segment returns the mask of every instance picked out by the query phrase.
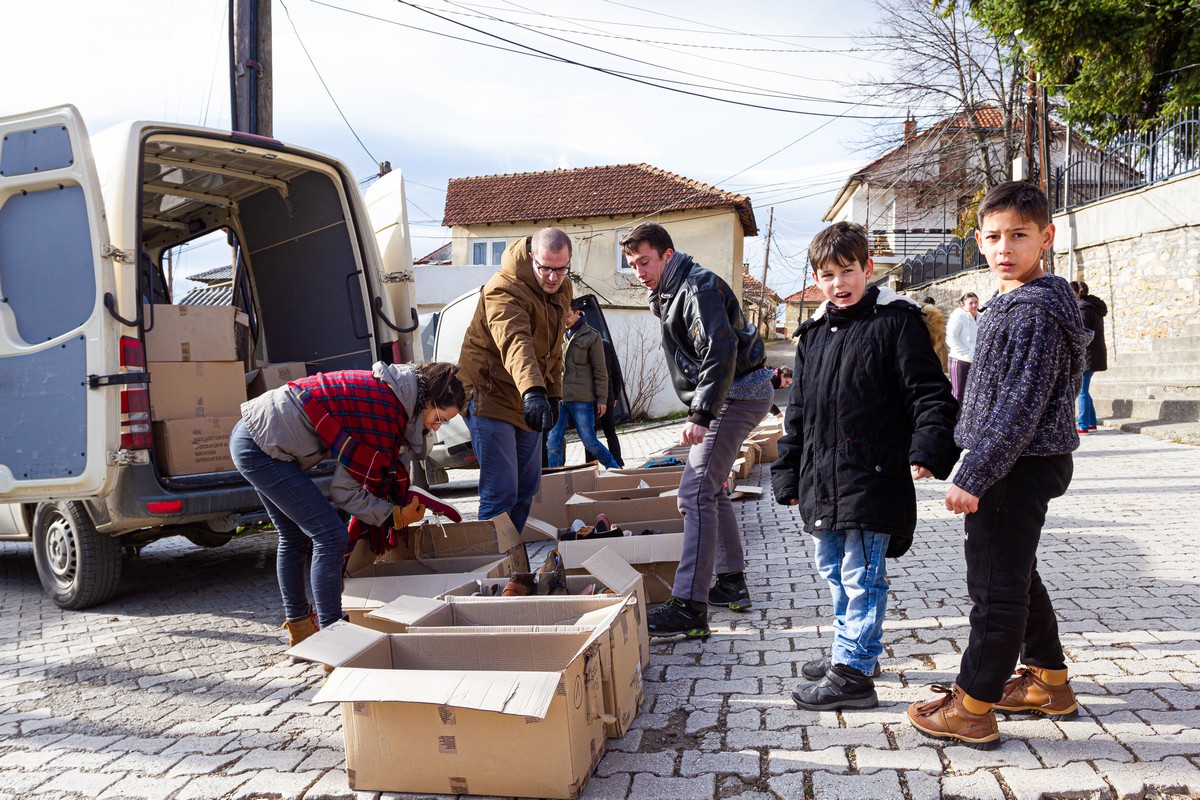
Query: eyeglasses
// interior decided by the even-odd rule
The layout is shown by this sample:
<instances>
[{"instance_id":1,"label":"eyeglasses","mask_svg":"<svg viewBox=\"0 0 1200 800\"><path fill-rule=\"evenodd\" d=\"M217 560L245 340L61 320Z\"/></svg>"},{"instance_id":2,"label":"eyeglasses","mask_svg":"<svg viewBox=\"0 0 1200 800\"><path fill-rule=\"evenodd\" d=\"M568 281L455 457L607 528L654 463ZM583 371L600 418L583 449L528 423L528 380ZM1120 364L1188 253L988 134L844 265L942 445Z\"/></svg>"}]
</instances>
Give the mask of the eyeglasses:
<instances>
[{"instance_id":1,"label":"eyeglasses","mask_svg":"<svg viewBox=\"0 0 1200 800\"><path fill-rule=\"evenodd\" d=\"M448 420L442 419L440 413L440 409L434 407L435 416L434 427L439 427L448 423Z\"/></svg>"},{"instance_id":2,"label":"eyeglasses","mask_svg":"<svg viewBox=\"0 0 1200 800\"><path fill-rule=\"evenodd\" d=\"M535 269L543 276L548 278L552 273L560 277L564 276L570 271L570 261L566 266L560 267L549 267L542 264L535 258L532 258Z\"/></svg>"}]
</instances>

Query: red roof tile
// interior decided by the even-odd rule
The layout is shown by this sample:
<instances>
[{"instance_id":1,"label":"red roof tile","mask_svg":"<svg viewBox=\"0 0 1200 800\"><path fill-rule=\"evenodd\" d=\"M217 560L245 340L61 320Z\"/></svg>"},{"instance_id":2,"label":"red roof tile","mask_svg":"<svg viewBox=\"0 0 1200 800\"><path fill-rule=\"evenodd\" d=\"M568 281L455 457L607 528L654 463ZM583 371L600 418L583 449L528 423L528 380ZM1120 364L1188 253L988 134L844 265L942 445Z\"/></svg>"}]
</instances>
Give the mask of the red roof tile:
<instances>
[{"instance_id":1,"label":"red roof tile","mask_svg":"<svg viewBox=\"0 0 1200 800\"><path fill-rule=\"evenodd\" d=\"M666 211L732 208L737 212L746 236L756 236L758 231L750 199L642 163L451 179L448 186L443 221L444 226L466 225L616 215L650 215Z\"/></svg>"},{"instance_id":2,"label":"red roof tile","mask_svg":"<svg viewBox=\"0 0 1200 800\"><path fill-rule=\"evenodd\" d=\"M824 295L816 285L810 285L801 292L796 292L783 299L783 303L819 302L825 299Z\"/></svg>"}]
</instances>

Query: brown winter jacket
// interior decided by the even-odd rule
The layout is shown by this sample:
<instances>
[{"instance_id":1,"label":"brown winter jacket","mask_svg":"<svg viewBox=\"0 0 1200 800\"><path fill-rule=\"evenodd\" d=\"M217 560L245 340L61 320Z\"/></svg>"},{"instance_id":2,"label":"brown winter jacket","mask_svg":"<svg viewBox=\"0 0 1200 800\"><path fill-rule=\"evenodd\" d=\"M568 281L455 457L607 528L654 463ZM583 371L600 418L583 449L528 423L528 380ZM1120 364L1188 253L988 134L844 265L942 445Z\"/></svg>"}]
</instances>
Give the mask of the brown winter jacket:
<instances>
[{"instance_id":1,"label":"brown winter jacket","mask_svg":"<svg viewBox=\"0 0 1200 800\"><path fill-rule=\"evenodd\" d=\"M466 333L460 355L461 370L459 376L473 402L473 413L512 424L523 430L529 430L523 419L523 393L531 388L545 388L549 397L562 398L562 356L564 320L572 297L571 283L567 281L552 295L547 295L538 283L533 272L529 237L523 237L510 244L503 255L501 268L484 286L473 318Z\"/></svg>"},{"instance_id":2,"label":"brown winter jacket","mask_svg":"<svg viewBox=\"0 0 1200 800\"><path fill-rule=\"evenodd\" d=\"M609 395L609 380L604 354L603 340L598 332L584 323L574 335L564 344L564 367L563 400L567 402L584 402L607 403Z\"/></svg>"},{"instance_id":3,"label":"brown winter jacket","mask_svg":"<svg viewBox=\"0 0 1200 800\"><path fill-rule=\"evenodd\" d=\"M948 370L948 350L946 342L947 322L945 314L935 305L922 304L921 308L925 324L930 334L934 349L938 356L944 372Z\"/></svg>"}]
</instances>

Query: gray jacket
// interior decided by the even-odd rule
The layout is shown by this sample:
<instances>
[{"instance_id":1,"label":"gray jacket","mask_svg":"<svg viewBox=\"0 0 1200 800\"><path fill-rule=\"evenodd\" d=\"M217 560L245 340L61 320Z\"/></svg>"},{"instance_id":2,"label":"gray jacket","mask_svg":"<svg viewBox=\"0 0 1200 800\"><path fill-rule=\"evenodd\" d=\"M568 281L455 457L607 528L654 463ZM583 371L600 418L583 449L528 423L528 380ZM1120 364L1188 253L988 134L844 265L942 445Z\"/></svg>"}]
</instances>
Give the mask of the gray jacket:
<instances>
[{"instance_id":1,"label":"gray jacket","mask_svg":"<svg viewBox=\"0 0 1200 800\"><path fill-rule=\"evenodd\" d=\"M295 461L303 469L308 469L326 458L329 454L292 390L285 384L241 405L241 413L245 428L256 444L268 455L280 461ZM372 374L384 382L394 391L410 418L405 435L405 445L410 451L421 452L424 446L422 409L414 409L418 390L416 370L411 364L373 364ZM393 504L371 494L338 463L335 467L331 490L331 502L336 506L373 525L383 525L391 516Z\"/></svg>"}]
</instances>

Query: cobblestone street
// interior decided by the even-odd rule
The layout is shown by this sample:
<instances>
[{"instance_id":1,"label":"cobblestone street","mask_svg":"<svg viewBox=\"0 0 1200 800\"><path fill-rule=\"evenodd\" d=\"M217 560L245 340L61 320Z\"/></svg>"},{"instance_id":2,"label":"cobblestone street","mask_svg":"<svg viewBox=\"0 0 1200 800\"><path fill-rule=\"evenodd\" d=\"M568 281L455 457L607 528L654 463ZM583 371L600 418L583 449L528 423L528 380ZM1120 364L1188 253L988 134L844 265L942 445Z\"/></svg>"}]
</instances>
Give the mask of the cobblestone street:
<instances>
[{"instance_id":1,"label":"cobblestone street","mask_svg":"<svg viewBox=\"0 0 1200 800\"><path fill-rule=\"evenodd\" d=\"M920 522L913 549L889 565L893 583L877 709L842 713L797 711L789 696L802 662L826 650L832 637L826 590L814 572L808 538L798 534L795 513L770 501L767 466L756 467L764 498L738 502L754 608L746 614L716 611L710 640L654 643L642 715L625 738L612 741L583 798L645 799L786 798L1035 800L1039 798L1174 798L1200 795L1200 549L1194 515L1200 506L1200 449L1103 429L1084 439L1068 495L1051 503L1039 564L1057 609L1082 715L1075 721L1001 717L1002 747L987 753L918 736L903 720L907 703L929 698L928 683L952 681L968 634L961 523L941 506L945 482L919 483ZM0 798L380 798L347 790L339 707L308 705L324 675L320 667L283 658L279 597L274 575L275 537L258 534L209 551L177 538L153 544L127 563L117 598L85 612L62 612L42 595L29 544L0 542L0 735ZM626 462L676 440L677 425L624 434ZM469 513L477 506L470 480L458 480L446 494Z\"/></svg>"}]
</instances>

